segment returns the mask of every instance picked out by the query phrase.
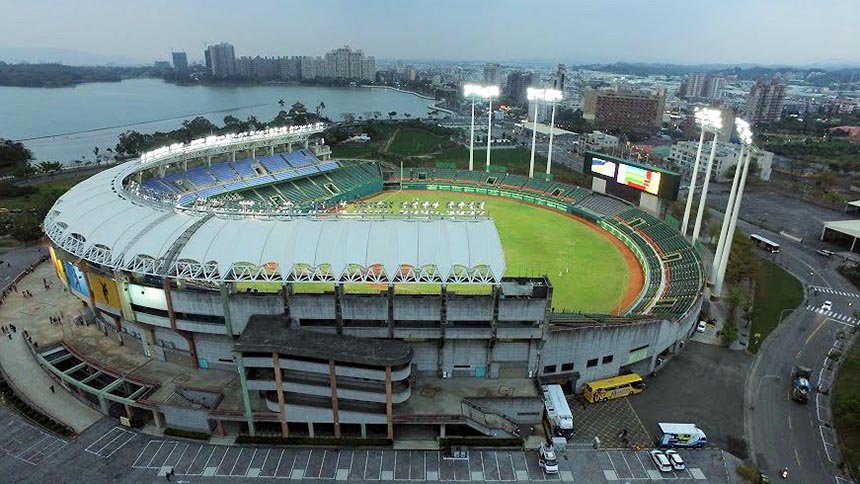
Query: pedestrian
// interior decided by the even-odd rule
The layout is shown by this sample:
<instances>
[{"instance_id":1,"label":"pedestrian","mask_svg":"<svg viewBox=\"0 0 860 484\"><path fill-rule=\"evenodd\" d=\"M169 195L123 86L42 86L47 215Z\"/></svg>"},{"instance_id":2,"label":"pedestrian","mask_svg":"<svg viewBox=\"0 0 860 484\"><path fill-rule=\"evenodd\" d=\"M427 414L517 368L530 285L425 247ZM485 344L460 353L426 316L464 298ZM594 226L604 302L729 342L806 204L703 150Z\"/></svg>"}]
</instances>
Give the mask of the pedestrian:
<instances>
[{"instance_id":1,"label":"pedestrian","mask_svg":"<svg viewBox=\"0 0 860 484\"><path fill-rule=\"evenodd\" d=\"M51 384L49 388L52 394L55 393L55 388L53 384Z\"/></svg>"},{"instance_id":2,"label":"pedestrian","mask_svg":"<svg viewBox=\"0 0 860 484\"><path fill-rule=\"evenodd\" d=\"M24 336L24 337L29 339L29 332L28 334L27 330L23 330L22 332Z\"/></svg>"},{"instance_id":3,"label":"pedestrian","mask_svg":"<svg viewBox=\"0 0 860 484\"><path fill-rule=\"evenodd\" d=\"M10 339L11 341L12 337L11 333L7 333L8 339Z\"/></svg>"},{"instance_id":4,"label":"pedestrian","mask_svg":"<svg viewBox=\"0 0 860 484\"><path fill-rule=\"evenodd\" d=\"M12 332L17 332L16 326L14 324L10 324L9 326Z\"/></svg>"}]
</instances>

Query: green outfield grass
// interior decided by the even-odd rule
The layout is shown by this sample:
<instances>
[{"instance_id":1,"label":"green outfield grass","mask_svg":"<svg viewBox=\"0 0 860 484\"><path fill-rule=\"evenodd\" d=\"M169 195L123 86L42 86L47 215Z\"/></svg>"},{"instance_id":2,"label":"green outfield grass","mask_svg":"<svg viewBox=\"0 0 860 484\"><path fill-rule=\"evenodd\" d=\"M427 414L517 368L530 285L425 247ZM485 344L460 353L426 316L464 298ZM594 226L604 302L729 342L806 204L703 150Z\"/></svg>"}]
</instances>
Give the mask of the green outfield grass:
<instances>
[{"instance_id":1,"label":"green outfield grass","mask_svg":"<svg viewBox=\"0 0 860 484\"><path fill-rule=\"evenodd\" d=\"M405 155L420 155L436 151L444 148L452 143L447 137L440 136L423 129L415 128L403 128L398 130L389 148L390 153Z\"/></svg>"},{"instance_id":2,"label":"green outfield grass","mask_svg":"<svg viewBox=\"0 0 860 484\"><path fill-rule=\"evenodd\" d=\"M489 214L495 221L504 249L508 276L530 276L549 275L554 288L553 304L558 312L562 310L603 313L613 312L620 303L629 281L628 267L620 250L590 226L551 210L494 197L482 197L461 193L418 191L386 192L377 196L373 200L389 200L396 202L413 199L444 202L477 200L484 201ZM399 285L397 291L410 292L423 290Z\"/></svg>"}]
</instances>

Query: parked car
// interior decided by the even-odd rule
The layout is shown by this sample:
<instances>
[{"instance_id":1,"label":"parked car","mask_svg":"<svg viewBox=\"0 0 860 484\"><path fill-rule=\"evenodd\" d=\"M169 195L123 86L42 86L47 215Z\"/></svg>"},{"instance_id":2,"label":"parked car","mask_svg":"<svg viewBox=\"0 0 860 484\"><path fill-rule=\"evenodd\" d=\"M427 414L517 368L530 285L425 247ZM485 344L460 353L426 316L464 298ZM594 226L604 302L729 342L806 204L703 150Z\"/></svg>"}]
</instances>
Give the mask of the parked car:
<instances>
[{"instance_id":1,"label":"parked car","mask_svg":"<svg viewBox=\"0 0 860 484\"><path fill-rule=\"evenodd\" d=\"M673 468L666 454L659 450L654 449L649 452L652 460L657 468L662 472L671 472Z\"/></svg>"},{"instance_id":2,"label":"parked car","mask_svg":"<svg viewBox=\"0 0 860 484\"><path fill-rule=\"evenodd\" d=\"M539 450L539 465L546 474L555 474L559 471L557 459L553 447L547 444L542 444Z\"/></svg>"},{"instance_id":3,"label":"parked car","mask_svg":"<svg viewBox=\"0 0 860 484\"><path fill-rule=\"evenodd\" d=\"M697 325L696 331L702 333L704 333L706 329L707 323L704 321L702 321L700 320Z\"/></svg>"},{"instance_id":4,"label":"parked car","mask_svg":"<svg viewBox=\"0 0 860 484\"><path fill-rule=\"evenodd\" d=\"M666 456L669 459L670 463L675 470L685 470L685 465L682 458L676 451L672 450L668 450L664 452Z\"/></svg>"},{"instance_id":5,"label":"parked car","mask_svg":"<svg viewBox=\"0 0 860 484\"><path fill-rule=\"evenodd\" d=\"M819 249L821 250L817 250L817 254L827 257L832 257L834 254L834 252L824 249Z\"/></svg>"}]
</instances>

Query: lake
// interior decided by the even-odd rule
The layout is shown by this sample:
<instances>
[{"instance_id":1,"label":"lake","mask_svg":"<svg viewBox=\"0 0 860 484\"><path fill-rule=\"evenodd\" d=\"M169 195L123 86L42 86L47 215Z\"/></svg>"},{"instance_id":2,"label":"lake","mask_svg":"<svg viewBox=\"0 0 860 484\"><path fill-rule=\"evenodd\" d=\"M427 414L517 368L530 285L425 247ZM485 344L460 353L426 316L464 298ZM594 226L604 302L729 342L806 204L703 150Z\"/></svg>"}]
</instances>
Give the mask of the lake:
<instances>
[{"instance_id":1,"label":"lake","mask_svg":"<svg viewBox=\"0 0 860 484\"><path fill-rule=\"evenodd\" d=\"M0 87L0 138L15 139L47 137L22 141L33 153L38 161L60 161L66 163L83 158L94 160L93 147L114 148L119 134L127 130L146 132L170 130L181 126L181 121L201 114L215 123L223 125L223 118L228 114L241 118L253 115L262 121L270 121L281 110L277 102L283 98L287 108L296 101L302 102L310 112L322 101L326 107L321 113L337 122L346 111L362 116L367 112L380 111L385 119L389 111L396 111L400 117L407 113L414 117L425 117L432 101L410 94L391 90L356 87L337 88L297 85L180 86L155 79L134 79L116 83L89 83L67 88L34 88ZM68 134L88 130L96 130L84 133Z\"/></svg>"}]
</instances>

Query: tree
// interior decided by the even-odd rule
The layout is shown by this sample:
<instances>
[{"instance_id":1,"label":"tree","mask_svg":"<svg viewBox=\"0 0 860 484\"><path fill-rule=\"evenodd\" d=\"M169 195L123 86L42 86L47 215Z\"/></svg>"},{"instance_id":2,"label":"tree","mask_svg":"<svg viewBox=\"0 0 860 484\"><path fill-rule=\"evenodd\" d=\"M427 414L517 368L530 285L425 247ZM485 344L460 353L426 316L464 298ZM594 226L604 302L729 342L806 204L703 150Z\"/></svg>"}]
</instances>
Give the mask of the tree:
<instances>
[{"instance_id":1,"label":"tree","mask_svg":"<svg viewBox=\"0 0 860 484\"><path fill-rule=\"evenodd\" d=\"M405 113L404 115L407 119L411 118L412 115L409 113Z\"/></svg>"},{"instance_id":2,"label":"tree","mask_svg":"<svg viewBox=\"0 0 860 484\"><path fill-rule=\"evenodd\" d=\"M278 103L280 107L282 111L285 105L285 101L282 99L280 99L277 104Z\"/></svg>"},{"instance_id":3,"label":"tree","mask_svg":"<svg viewBox=\"0 0 860 484\"><path fill-rule=\"evenodd\" d=\"M63 167L62 163L58 162L40 162L36 168L38 172L43 173L48 173L57 172L61 171Z\"/></svg>"},{"instance_id":4,"label":"tree","mask_svg":"<svg viewBox=\"0 0 860 484\"><path fill-rule=\"evenodd\" d=\"M380 116L381 118L382 113L378 111L374 111L372 114L373 118L376 120L378 120Z\"/></svg>"},{"instance_id":5,"label":"tree","mask_svg":"<svg viewBox=\"0 0 860 484\"><path fill-rule=\"evenodd\" d=\"M389 119L393 119L397 114L397 112L395 111L391 111L389 112L388 113Z\"/></svg>"},{"instance_id":6,"label":"tree","mask_svg":"<svg viewBox=\"0 0 860 484\"><path fill-rule=\"evenodd\" d=\"M714 242L714 239L719 236L721 229L721 224L716 221L711 221L706 227L706 234L708 238L711 242Z\"/></svg>"},{"instance_id":7,"label":"tree","mask_svg":"<svg viewBox=\"0 0 860 484\"><path fill-rule=\"evenodd\" d=\"M757 280L762 270L761 260L756 252L756 248L749 239L741 231L736 231L733 235L733 239L726 272L726 281L733 284L738 284L744 281L751 282Z\"/></svg>"},{"instance_id":8,"label":"tree","mask_svg":"<svg viewBox=\"0 0 860 484\"><path fill-rule=\"evenodd\" d=\"M341 114L341 118L347 123L353 123L355 120L355 114L350 112L345 112Z\"/></svg>"},{"instance_id":9,"label":"tree","mask_svg":"<svg viewBox=\"0 0 860 484\"><path fill-rule=\"evenodd\" d=\"M93 150L93 152L96 164L100 164L100 160L99 155L100 151L98 146L95 146Z\"/></svg>"},{"instance_id":10,"label":"tree","mask_svg":"<svg viewBox=\"0 0 860 484\"><path fill-rule=\"evenodd\" d=\"M737 327L734 322L728 322L728 321L724 323L721 335L722 340L724 344L728 345L732 343L737 340L738 335L738 331Z\"/></svg>"},{"instance_id":11,"label":"tree","mask_svg":"<svg viewBox=\"0 0 860 484\"><path fill-rule=\"evenodd\" d=\"M33 214L25 214L16 217L15 222L12 224L10 233L17 241L26 242L36 240L42 235L41 224L41 219Z\"/></svg>"}]
</instances>

